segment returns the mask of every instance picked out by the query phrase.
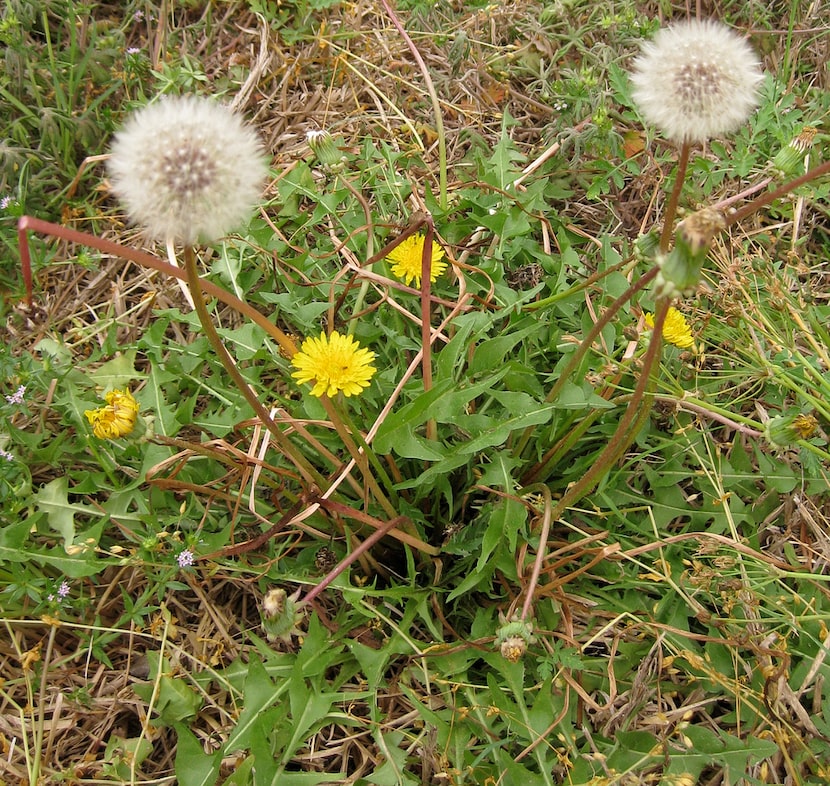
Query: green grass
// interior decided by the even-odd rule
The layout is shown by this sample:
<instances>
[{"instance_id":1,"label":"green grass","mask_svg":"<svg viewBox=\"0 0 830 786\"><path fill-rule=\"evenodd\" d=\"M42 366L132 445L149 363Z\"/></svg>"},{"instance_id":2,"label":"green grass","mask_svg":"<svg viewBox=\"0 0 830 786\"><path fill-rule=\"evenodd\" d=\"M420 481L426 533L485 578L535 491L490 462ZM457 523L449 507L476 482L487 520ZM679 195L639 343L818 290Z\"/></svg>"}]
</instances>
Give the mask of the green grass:
<instances>
[{"instance_id":1,"label":"green grass","mask_svg":"<svg viewBox=\"0 0 830 786\"><path fill-rule=\"evenodd\" d=\"M696 338L694 349L662 348L651 402L626 448L588 490L555 515L556 504L603 459L641 376L650 339L641 319L657 302L650 286L626 301L558 388L569 359L601 314L652 266L637 236L655 231L675 176L676 150L641 125L624 76L639 37L656 31L659 4L604 1L551 8L407 3L398 10L436 85L448 158L445 204L433 106L422 75L382 8L323 3L186 5L163 19L134 17L137 6L8 3L0 26L7 64L0 86L9 119L2 164L5 341L0 348L0 394L26 387L24 400L0 402L0 551L0 709L6 782L294 784L694 784L826 783L828 775L827 655L830 348L826 225L829 178L818 179L717 236L694 294L677 303ZM238 234L198 254L203 275L248 303L296 340L334 328L374 351L377 373L363 395L324 403L296 382L274 336L230 306L211 302L214 323L252 389L324 484L332 484L352 457L358 463L331 493L303 480L232 381L173 281L96 249L38 238L36 309L23 306L14 221L23 211L140 247L94 162L71 187L83 158L102 153L126 113L159 92L198 92L233 99L264 55L270 56L244 106L272 153L272 176L260 210ZM769 160L807 124L819 128L809 161L826 160L827 91L821 88L823 17L806 19L795 1L782 10L727 2L722 17L752 35L768 70L758 111L739 133L692 151L680 216L742 192L769 175ZM423 380L420 295L397 288L387 260L357 269L403 231L418 208L428 210L453 267L432 284L431 326L447 321L432 348L432 385ZM133 434L118 440L95 439L85 417L107 389L130 387L142 408ZM320 165L302 135L329 127L344 157L334 171ZM815 417L815 431L782 439L781 418ZM360 555L319 595L315 589L341 558ZM361 546L379 525L391 533L365 552Z\"/></svg>"}]
</instances>

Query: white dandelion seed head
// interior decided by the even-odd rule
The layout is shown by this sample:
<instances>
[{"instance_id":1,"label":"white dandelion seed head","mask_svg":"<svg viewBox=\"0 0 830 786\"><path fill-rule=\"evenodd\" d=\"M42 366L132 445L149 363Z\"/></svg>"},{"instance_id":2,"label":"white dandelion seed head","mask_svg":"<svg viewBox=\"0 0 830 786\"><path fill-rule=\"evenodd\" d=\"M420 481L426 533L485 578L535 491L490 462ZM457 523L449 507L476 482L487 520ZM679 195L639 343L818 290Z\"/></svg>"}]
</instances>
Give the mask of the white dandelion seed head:
<instances>
[{"instance_id":1,"label":"white dandelion seed head","mask_svg":"<svg viewBox=\"0 0 830 786\"><path fill-rule=\"evenodd\" d=\"M164 98L135 112L115 136L108 165L112 190L122 202L131 220L142 227L150 239L165 241L169 239L189 245L199 240L210 241L226 234L247 219L260 195L267 168L264 152L256 132L228 108L209 99L195 96Z\"/></svg>"},{"instance_id":2,"label":"white dandelion seed head","mask_svg":"<svg viewBox=\"0 0 830 786\"><path fill-rule=\"evenodd\" d=\"M758 87L763 78L759 60L747 41L730 28L715 20L687 20L662 29L651 40L642 44L642 52L634 61L630 78L633 85L633 97L644 119L672 140L680 142L699 142L734 131L745 122L758 103Z\"/></svg>"}]
</instances>

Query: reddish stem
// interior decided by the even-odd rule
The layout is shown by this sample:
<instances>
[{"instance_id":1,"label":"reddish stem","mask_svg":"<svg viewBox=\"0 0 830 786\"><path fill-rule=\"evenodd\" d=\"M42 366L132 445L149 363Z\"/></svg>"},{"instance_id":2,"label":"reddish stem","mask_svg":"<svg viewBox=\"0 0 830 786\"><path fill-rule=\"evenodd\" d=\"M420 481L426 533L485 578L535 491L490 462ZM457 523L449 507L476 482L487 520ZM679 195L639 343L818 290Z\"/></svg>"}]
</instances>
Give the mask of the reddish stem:
<instances>
[{"instance_id":1,"label":"reddish stem","mask_svg":"<svg viewBox=\"0 0 830 786\"><path fill-rule=\"evenodd\" d=\"M155 256L93 235L29 216L22 216L18 222L18 236L24 281L26 288L28 306L32 306L32 283L31 262L27 232L31 231L62 238L69 241L89 246L107 254L128 259L138 264L158 271L187 283L187 276L184 270L164 262ZM263 315L250 305L209 281L202 281L201 285L204 292L234 308L249 318L261 327L277 342L290 358L298 351L293 341Z\"/></svg>"}]
</instances>

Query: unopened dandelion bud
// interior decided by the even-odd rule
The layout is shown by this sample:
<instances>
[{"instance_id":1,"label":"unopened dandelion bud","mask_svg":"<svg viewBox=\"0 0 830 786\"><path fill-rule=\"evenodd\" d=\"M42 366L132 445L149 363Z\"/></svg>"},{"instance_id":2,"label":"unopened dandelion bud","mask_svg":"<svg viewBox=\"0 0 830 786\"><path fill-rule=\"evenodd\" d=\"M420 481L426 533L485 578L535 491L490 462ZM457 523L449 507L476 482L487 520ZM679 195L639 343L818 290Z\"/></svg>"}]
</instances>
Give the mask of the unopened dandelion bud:
<instances>
[{"instance_id":1,"label":"unopened dandelion bud","mask_svg":"<svg viewBox=\"0 0 830 786\"><path fill-rule=\"evenodd\" d=\"M765 425L765 437L772 444L779 447L784 447L795 443L800 440L808 439L818 430L818 421L812 414L790 413L771 418Z\"/></svg>"},{"instance_id":2,"label":"unopened dandelion bud","mask_svg":"<svg viewBox=\"0 0 830 786\"><path fill-rule=\"evenodd\" d=\"M342 168L346 160L331 134L325 130L311 130L306 133L306 141L322 167L330 171L336 171Z\"/></svg>"},{"instance_id":3,"label":"unopened dandelion bud","mask_svg":"<svg viewBox=\"0 0 830 786\"><path fill-rule=\"evenodd\" d=\"M260 611L263 628L269 641L279 640L285 642L290 641L291 637L300 633L297 626L302 619L302 612L298 611L296 602L299 596L299 591L290 596L283 589L277 588L269 591L263 598Z\"/></svg>"},{"instance_id":4,"label":"unopened dandelion bud","mask_svg":"<svg viewBox=\"0 0 830 786\"><path fill-rule=\"evenodd\" d=\"M689 216L678 225L675 240L675 246L670 253L658 256L657 261L660 271L656 280L656 290L660 296L681 297L692 294L700 280L702 268L713 238L726 227L722 212L712 208L705 208Z\"/></svg>"},{"instance_id":5,"label":"unopened dandelion bud","mask_svg":"<svg viewBox=\"0 0 830 786\"><path fill-rule=\"evenodd\" d=\"M802 166L806 154L812 146L817 134L817 128L810 126L805 126L789 143L777 153L772 162L772 166L777 176L782 178L795 176Z\"/></svg>"},{"instance_id":6,"label":"unopened dandelion bud","mask_svg":"<svg viewBox=\"0 0 830 786\"><path fill-rule=\"evenodd\" d=\"M650 233L638 236L634 244L634 252L639 261L652 260L657 256L659 250L659 235L655 231Z\"/></svg>"},{"instance_id":7,"label":"unopened dandelion bud","mask_svg":"<svg viewBox=\"0 0 830 786\"><path fill-rule=\"evenodd\" d=\"M497 633L496 640L501 655L510 662L516 663L523 657L527 650L528 645L534 641L532 623L523 620L516 615L509 621L500 615L502 624Z\"/></svg>"},{"instance_id":8,"label":"unopened dandelion bud","mask_svg":"<svg viewBox=\"0 0 830 786\"><path fill-rule=\"evenodd\" d=\"M677 225L677 241L681 240L687 244L691 253L695 256L703 255L704 259L715 236L725 229L725 220L722 212L714 208L704 208L690 215Z\"/></svg>"}]
</instances>

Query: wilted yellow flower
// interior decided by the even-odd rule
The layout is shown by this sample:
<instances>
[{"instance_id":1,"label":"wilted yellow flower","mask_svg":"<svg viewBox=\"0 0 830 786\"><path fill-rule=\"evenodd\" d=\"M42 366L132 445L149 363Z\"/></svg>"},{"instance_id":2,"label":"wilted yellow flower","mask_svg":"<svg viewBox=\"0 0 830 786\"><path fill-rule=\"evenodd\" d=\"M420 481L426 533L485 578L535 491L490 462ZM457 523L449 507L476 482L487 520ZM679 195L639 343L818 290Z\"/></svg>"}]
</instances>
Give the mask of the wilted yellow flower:
<instances>
[{"instance_id":1,"label":"wilted yellow flower","mask_svg":"<svg viewBox=\"0 0 830 786\"><path fill-rule=\"evenodd\" d=\"M351 336L342 336L335 331L328 337L322 331L319 338L307 338L303 343L300 350L292 358L291 363L297 370L291 375L301 383L315 382L311 394L318 397L325 395L332 396L342 390L345 396L359 395L367 385L377 369L370 364L376 354L360 346Z\"/></svg>"},{"instance_id":2,"label":"wilted yellow flower","mask_svg":"<svg viewBox=\"0 0 830 786\"><path fill-rule=\"evenodd\" d=\"M771 418L765 425L765 433L768 440L774 445L783 447L793 444L799 440L809 439L818 429L818 421L812 414L798 413L791 412Z\"/></svg>"},{"instance_id":3,"label":"wilted yellow flower","mask_svg":"<svg viewBox=\"0 0 830 786\"><path fill-rule=\"evenodd\" d=\"M104 395L107 406L85 411L84 414L92 426L93 434L100 439L113 439L125 436L132 432L140 407L128 389L124 391L115 389Z\"/></svg>"},{"instance_id":4,"label":"wilted yellow flower","mask_svg":"<svg viewBox=\"0 0 830 786\"><path fill-rule=\"evenodd\" d=\"M683 314L674 307L669 307L663 326L662 334L664 339L668 342L680 348L691 348L694 344L694 340L690 329ZM652 313L646 313L644 317L647 327L654 328L654 318Z\"/></svg>"},{"instance_id":5,"label":"wilted yellow flower","mask_svg":"<svg viewBox=\"0 0 830 786\"><path fill-rule=\"evenodd\" d=\"M420 233L407 238L389 253L387 258L393 263L392 272L407 284L414 280L416 288L421 286L422 258L425 239ZM442 261L445 252L439 245L433 242L431 252L430 281L433 282L443 273L447 266L446 262Z\"/></svg>"}]
</instances>

